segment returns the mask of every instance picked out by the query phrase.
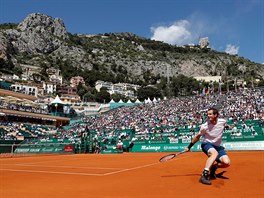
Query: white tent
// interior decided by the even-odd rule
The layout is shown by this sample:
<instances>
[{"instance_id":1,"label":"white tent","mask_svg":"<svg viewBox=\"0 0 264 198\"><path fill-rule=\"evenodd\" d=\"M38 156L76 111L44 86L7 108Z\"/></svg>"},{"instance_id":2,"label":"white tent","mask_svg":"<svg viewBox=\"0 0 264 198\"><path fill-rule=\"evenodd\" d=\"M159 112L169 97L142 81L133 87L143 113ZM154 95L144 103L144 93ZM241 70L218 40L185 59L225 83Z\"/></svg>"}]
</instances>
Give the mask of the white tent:
<instances>
[{"instance_id":1,"label":"white tent","mask_svg":"<svg viewBox=\"0 0 264 198\"><path fill-rule=\"evenodd\" d=\"M146 99L145 98L145 103L151 103L152 101L151 102L150 98Z\"/></svg>"},{"instance_id":2,"label":"white tent","mask_svg":"<svg viewBox=\"0 0 264 198\"><path fill-rule=\"evenodd\" d=\"M110 102L111 103L115 103L115 102L112 98Z\"/></svg>"},{"instance_id":3,"label":"white tent","mask_svg":"<svg viewBox=\"0 0 264 198\"><path fill-rule=\"evenodd\" d=\"M137 103L141 104L142 102L141 103L138 99L134 102Z\"/></svg>"},{"instance_id":4,"label":"white tent","mask_svg":"<svg viewBox=\"0 0 264 198\"><path fill-rule=\"evenodd\" d=\"M49 104L65 104L64 101L63 103L57 94L56 98Z\"/></svg>"},{"instance_id":5,"label":"white tent","mask_svg":"<svg viewBox=\"0 0 264 198\"><path fill-rule=\"evenodd\" d=\"M117 103L124 103L121 98L120 101Z\"/></svg>"},{"instance_id":6,"label":"white tent","mask_svg":"<svg viewBox=\"0 0 264 198\"><path fill-rule=\"evenodd\" d=\"M126 102L128 103L132 103L130 100L130 99Z\"/></svg>"}]
</instances>

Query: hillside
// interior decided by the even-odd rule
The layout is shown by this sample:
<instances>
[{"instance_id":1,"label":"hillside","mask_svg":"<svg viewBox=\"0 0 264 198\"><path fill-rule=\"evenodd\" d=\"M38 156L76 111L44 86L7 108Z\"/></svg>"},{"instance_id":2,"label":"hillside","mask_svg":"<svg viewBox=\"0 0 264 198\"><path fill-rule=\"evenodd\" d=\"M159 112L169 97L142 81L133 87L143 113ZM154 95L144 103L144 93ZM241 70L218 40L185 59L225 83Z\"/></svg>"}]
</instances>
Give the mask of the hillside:
<instances>
[{"instance_id":1,"label":"hillside","mask_svg":"<svg viewBox=\"0 0 264 198\"><path fill-rule=\"evenodd\" d=\"M132 33L109 33L94 35L80 35L68 33L64 24L63 20L42 14L38 14L34 13L29 15L19 24L4 24L0 25L0 72L20 73L19 64L26 64L38 66L43 68L43 78L45 77L44 72L46 68L53 67L61 69L65 80L68 80L71 76L84 74L87 83L94 83L96 79L106 80L110 80L118 82L130 82L135 83L152 79L158 80L163 77L174 76L182 74L188 77L198 76L219 75L225 78L230 76L241 78L263 78L264 74L264 65L255 63L245 58L215 51L207 48L201 50L199 46L189 47L184 47L174 46L167 44L140 37Z\"/></svg>"}]
</instances>

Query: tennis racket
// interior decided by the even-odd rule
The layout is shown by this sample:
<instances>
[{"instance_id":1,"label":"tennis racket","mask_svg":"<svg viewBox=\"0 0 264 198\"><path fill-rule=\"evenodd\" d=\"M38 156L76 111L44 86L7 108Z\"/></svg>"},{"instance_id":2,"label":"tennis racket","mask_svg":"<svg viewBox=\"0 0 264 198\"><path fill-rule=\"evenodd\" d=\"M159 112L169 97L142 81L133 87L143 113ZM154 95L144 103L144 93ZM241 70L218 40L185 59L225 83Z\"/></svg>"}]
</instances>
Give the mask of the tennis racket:
<instances>
[{"instance_id":1,"label":"tennis racket","mask_svg":"<svg viewBox=\"0 0 264 198\"><path fill-rule=\"evenodd\" d=\"M159 161L162 162L167 162L167 161L172 159L179 155L183 154L184 153L189 151L184 150L184 151L178 153L170 154L167 155L162 157L162 159L161 157Z\"/></svg>"}]
</instances>

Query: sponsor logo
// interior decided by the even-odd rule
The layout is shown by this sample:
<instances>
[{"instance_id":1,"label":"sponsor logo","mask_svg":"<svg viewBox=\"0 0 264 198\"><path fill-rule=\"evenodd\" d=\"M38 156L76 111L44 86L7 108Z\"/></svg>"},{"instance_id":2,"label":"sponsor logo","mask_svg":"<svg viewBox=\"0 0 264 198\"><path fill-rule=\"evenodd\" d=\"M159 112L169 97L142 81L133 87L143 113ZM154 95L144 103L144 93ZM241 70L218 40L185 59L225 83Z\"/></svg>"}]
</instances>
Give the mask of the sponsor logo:
<instances>
[{"instance_id":1,"label":"sponsor logo","mask_svg":"<svg viewBox=\"0 0 264 198\"><path fill-rule=\"evenodd\" d=\"M150 146L141 146L141 150L153 150L157 151L161 149L161 147L159 146L152 146L148 145Z\"/></svg>"},{"instance_id":2,"label":"sponsor logo","mask_svg":"<svg viewBox=\"0 0 264 198\"><path fill-rule=\"evenodd\" d=\"M53 148L43 148L42 151L45 152L52 152L53 150Z\"/></svg>"},{"instance_id":3,"label":"sponsor logo","mask_svg":"<svg viewBox=\"0 0 264 198\"><path fill-rule=\"evenodd\" d=\"M74 148L73 149L73 145L67 145L65 146L64 147L64 152L73 152Z\"/></svg>"},{"instance_id":4,"label":"sponsor logo","mask_svg":"<svg viewBox=\"0 0 264 198\"><path fill-rule=\"evenodd\" d=\"M170 150L178 150L179 148L179 146L164 146L164 149L165 151Z\"/></svg>"},{"instance_id":5,"label":"sponsor logo","mask_svg":"<svg viewBox=\"0 0 264 198\"><path fill-rule=\"evenodd\" d=\"M178 139L170 139L170 143L178 143Z\"/></svg>"},{"instance_id":6,"label":"sponsor logo","mask_svg":"<svg viewBox=\"0 0 264 198\"><path fill-rule=\"evenodd\" d=\"M228 150L264 150L264 142L262 141L258 141L260 142L240 142L228 143L224 143L223 146Z\"/></svg>"},{"instance_id":7,"label":"sponsor logo","mask_svg":"<svg viewBox=\"0 0 264 198\"><path fill-rule=\"evenodd\" d=\"M30 152L39 152L40 150L40 148L32 148L31 147Z\"/></svg>"},{"instance_id":8,"label":"sponsor logo","mask_svg":"<svg viewBox=\"0 0 264 198\"><path fill-rule=\"evenodd\" d=\"M61 148L55 148L54 152L55 150L55 152L59 151L63 151L63 149Z\"/></svg>"},{"instance_id":9,"label":"sponsor logo","mask_svg":"<svg viewBox=\"0 0 264 198\"><path fill-rule=\"evenodd\" d=\"M29 148L18 148L14 151L20 153L21 152L22 153L29 152Z\"/></svg>"},{"instance_id":10,"label":"sponsor logo","mask_svg":"<svg viewBox=\"0 0 264 198\"><path fill-rule=\"evenodd\" d=\"M191 141L191 139L182 139L182 143L190 143Z\"/></svg>"}]
</instances>

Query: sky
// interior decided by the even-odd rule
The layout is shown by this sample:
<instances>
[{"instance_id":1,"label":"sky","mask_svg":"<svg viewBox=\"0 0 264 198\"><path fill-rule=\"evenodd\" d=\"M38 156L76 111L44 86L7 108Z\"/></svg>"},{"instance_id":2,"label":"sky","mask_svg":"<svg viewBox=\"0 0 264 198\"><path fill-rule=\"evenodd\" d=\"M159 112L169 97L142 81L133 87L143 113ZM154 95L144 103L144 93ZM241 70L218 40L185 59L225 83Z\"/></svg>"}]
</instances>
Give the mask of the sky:
<instances>
[{"instance_id":1,"label":"sky","mask_svg":"<svg viewBox=\"0 0 264 198\"><path fill-rule=\"evenodd\" d=\"M35 13L45 14L54 18L59 18L63 20L68 32L82 34L95 34L125 32L130 32L146 38L165 42L174 45L180 46L188 44L199 44L199 38L208 37L211 48L217 51L237 55L248 59L254 62L264 64L264 0L0 0L0 24L5 23L19 23L25 19L28 14Z\"/></svg>"}]
</instances>

